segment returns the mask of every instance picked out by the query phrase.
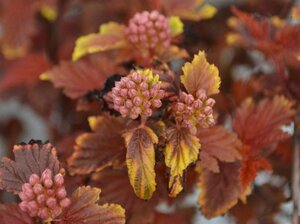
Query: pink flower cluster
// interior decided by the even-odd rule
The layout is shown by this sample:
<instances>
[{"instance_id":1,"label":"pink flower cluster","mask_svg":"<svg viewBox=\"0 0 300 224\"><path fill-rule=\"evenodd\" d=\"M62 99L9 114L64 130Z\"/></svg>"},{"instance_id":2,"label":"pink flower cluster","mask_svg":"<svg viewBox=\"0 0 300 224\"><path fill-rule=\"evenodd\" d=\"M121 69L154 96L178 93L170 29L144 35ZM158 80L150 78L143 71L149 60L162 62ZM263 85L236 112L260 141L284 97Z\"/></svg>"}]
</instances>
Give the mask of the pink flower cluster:
<instances>
[{"instance_id":1,"label":"pink flower cluster","mask_svg":"<svg viewBox=\"0 0 300 224\"><path fill-rule=\"evenodd\" d=\"M46 169L42 174L41 178L36 174L32 174L29 179L29 183L23 184L22 188L22 192L19 193L19 196L22 201L19 205L20 209L28 214L33 217L37 216L43 219L47 219L49 218L54 219L62 213L62 209L68 207L71 202L69 198L67 198L67 194L66 190L64 186L64 179L61 174L57 174L53 177L50 169Z\"/></svg>"},{"instance_id":2,"label":"pink flower cluster","mask_svg":"<svg viewBox=\"0 0 300 224\"><path fill-rule=\"evenodd\" d=\"M213 110L212 108L215 103L215 100L211 98L207 98L205 90L201 89L196 92L196 99L193 95L181 92L177 103L175 104L174 111L176 120L181 123L185 127L194 129L198 126L205 128L212 126L215 122L213 115Z\"/></svg>"},{"instance_id":3,"label":"pink flower cluster","mask_svg":"<svg viewBox=\"0 0 300 224\"><path fill-rule=\"evenodd\" d=\"M164 96L164 90L161 89L161 85L157 74L154 78L151 70L139 70L133 72L129 75L127 77L123 77L120 81L116 82L115 86L112 90L112 94L113 106L115 110L120 112L123 117L129 116L132 119L136 119L140 115L146 117L150 117L152 114L152 109L161 107L162 103L161 100Z\"/></svg>"},{"instance_id":4,"label":"pink flower cluster","mask_svg":"<svg viewBox=\"0 0 300 224\"><path fill-rule=\"evenodd\" d=\"M138 47L142 49L154 49L162 47L166 48L170 45L171 39L171 32L168 20L165 16L156 11L149 12L145 11L144 12L135 14L135 15L129 22L126 32L129 42Z\"/></svg>"}]
</instances>

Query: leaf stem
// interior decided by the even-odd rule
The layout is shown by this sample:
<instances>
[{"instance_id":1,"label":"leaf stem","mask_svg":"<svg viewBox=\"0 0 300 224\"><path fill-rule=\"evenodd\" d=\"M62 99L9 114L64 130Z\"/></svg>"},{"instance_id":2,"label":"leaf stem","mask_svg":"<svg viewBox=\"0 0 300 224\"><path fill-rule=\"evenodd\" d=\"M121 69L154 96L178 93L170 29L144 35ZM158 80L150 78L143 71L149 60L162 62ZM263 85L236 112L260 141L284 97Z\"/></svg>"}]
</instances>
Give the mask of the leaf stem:
<instances>
[{"instance_id":1,"label":"leaf stem","mask_svg":"<svg viewBox=\"0 0 300 224\"><path fill-rule=\"evenodd\" d=\"M300 113L298 112L295 117L294 122L295 120L295 125L293 137L293 151L292 172L292 196L293 204L292 223L294 224L298 224L299 222L299 192L300 184L299 180L300 180L299 174L300 164L300 136L300 132L299 128L300 122Z\"/></svg>"}]
</instances>

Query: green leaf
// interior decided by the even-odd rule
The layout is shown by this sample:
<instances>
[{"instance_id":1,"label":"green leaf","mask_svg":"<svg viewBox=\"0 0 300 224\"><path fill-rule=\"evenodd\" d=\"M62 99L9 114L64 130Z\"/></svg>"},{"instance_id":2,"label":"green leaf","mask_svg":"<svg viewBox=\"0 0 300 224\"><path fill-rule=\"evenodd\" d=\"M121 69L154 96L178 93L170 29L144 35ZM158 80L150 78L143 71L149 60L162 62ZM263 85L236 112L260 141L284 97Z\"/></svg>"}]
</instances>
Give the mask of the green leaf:
<instances>
[{"instance_id":1,"label":"green leaf","mask_svg":"<svg viewBox=\"0 0 300 224\"><path fill-rule=\"evenodd\" d=\"M158 143L158 138L151 128L147 127L140 127L126 132L123 136L125 140L127 148L126 160L130 182L133 188L135 193L139 198L144 199L150 199L156 187L154 166L155 164L155 155L154 144Z\"/></svg>"},{"instance_id":2,"label":"green leaf","mask_svg":"<svg viewBox=\"0 0 300 224\"><path fill-rule=\"evenodd\" d=\"M182 33L183 32L183 28L184 26L179 17L177 16L173 16L169 18L169 24L171 31L172 36L176 36Z\"/></svg>"},{"instance_id":3,"label":"green leaf","mask_svg":"<svg viewBox=\"0 0 300 224\"><path fill-rule=\"evenodd\" d=\"M182 184L183 171L192 163L196 161L198 157L199 151L201 146L197 137L191 134L188 129L184 128L170 127L172 128L167 129L167 136L168 142L164 151L165 157L165 162L167 166L172 170L170 172L171 176L169 181L170 195L171 197L175 197L183 189Z\"/></svg>"}]
</instances>

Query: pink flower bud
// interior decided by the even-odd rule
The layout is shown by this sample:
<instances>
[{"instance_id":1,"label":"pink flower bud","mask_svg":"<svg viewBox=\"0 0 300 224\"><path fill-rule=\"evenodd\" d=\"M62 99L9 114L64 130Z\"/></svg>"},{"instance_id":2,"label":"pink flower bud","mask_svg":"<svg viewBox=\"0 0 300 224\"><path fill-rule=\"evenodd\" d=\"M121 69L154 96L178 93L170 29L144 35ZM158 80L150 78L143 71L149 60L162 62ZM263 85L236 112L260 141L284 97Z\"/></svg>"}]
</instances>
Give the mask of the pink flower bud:
<instances>
[{"instance_id":1,"label":"pink flower bud","mask_svg":"<svg viewBox=\"0 0 300 224\"><path fill-rule=\"evenodd\" d=\"M54 177L54 181L55 185L59 187L63 185L64 184L64 180L63 175L59 173L60 174L58 174Z\"/></svg>"},{"instance_id":2,"label":"pink flower bud","mask_svg":"<svg viewBox=\"0 0 300 224\"><path fill-rule=\"evenodd\" d=\"M42 179L43 180L48 179L52 179L52 173L50 169L46 169L42 174L41 180Z\"/></svg>"},{"instance_id":3,"label":"pink flower bud","mask_svg":"<svg viewBox=\"0 0 300 224\"><path fill-rule=\"evenodd\" d=\"M141 82L139 86L142 91L144 90L148 90L148 84L146 82L142 82L142 84Z\"/></svg>"},{"instance_id":4,"label":"pink flower bud","mask_svg":"<svg viewBox=\"0 0 300 224\"><path fill-rule=\"evenodd\" d=\"M147 90L146 90L142 92L142 96L146 98L149 98L150 96L150 92Z\"/></svg>"},{"instance_id":5,"label":"pink flower bud","mask_svg":"<svg viewBox=\"0 0 300 224\"><path fill-rule=\"evenodd\" d=\"M44 190L43 186L40 184L38 183L34 185L33 190L35 194L41 194Z\"/></svg>"},{"instance_id":6,"label":"pink flower bud","mask_svg":"<svg viewBox=\"0 0 300 224\"><path fill-rule=\"evenodd\" d=\"M112 93L115 95L119 95L120 93L120 88L116 87L115 86L112 90Z\"/></svg>"},{"instance_id":7,"label":"pink flower bud","mask_svg":"<svg viewBox=\"0 0 300 224\"><path fill-rule=\"evenodd\" d=\"M46 196L43 194L41 194L37 196L37 202L41 205L43 205L44 204L46 200Z\"/></svg>"},{"instance_id":8,"label":"pink flower bud","mask_svg":"<svg viewBox=\"0 0 300 224\"><path fill-rule=\"evenodd\" d=\"M19 206L22 211L27 212L28 210L28 205L26 201L21 201L23 202L19 203Z\"/></svg>"},{"instance_id":9,"label":"pink flower bud","mask_svg":"<svg viewBox=\"0 0 300 224\"><path fill-rule=\"evenodd\" d=\"M136 86L136 84L132 81L131 80L126 83L126 87L129 89L135 88Z\"/></svg>"},{"instance_id":10,"label":"pink flower bud","mask_svg":"<svg viewBox=\"0 0 300 224\"><path fill-rule=\"evenodd\" d=\"M157 96L160 100L161 99L164 97L165 93L165 91L163 90L159 90Z\"/></svg>"},{"instance_id":11,"label":"pink flower bud","mask_svg":"<svg viewBox=\"0 0 300 224\"><path fill-rule=\"evenodd\" d=\"M194 98L191 94L187 94L189 95L186 95L185 100L187 104L192 104L194 102Z\"/></svg>"},{"instance_id":12,"label":"pink flower bud","mask_svg":"<svg viewBox=\"0 0 300 224\"><path fill-rule=\"evenodd\" d=\"M156 99L152 101L152 106L156 108L157 108L161 107L162 103L161 100Z\"/></svg>"},{"instance_id":13,"label":"pink flower bud","mask_svg":"<svg viewBox=\"0 0 300 224\"><path fill-rule=\"evenodd\" d=\"M142 78L141 75L136 72L133 72L132 77L133 81L137 83L137 84L141 82Z\"/></svg>"},{"instance_id":14,"label":"pink flower bud","mask_svg":"<svg viewBox=\"0 0 300 224\"><path fill-rule=\"evenodd\" d=\"M143 104L144 107L146 108L150 108L151 106L151 102L147 101L146 100Z\"/></svg>"},{"instance_id":15,"label":"pink flower bud","mask_svg":"<svg viewBox=\"0 0 300 224\"><path fill-rule=\"evenodd\" d=\"M29 179L29 183L32 185L34 185L40 181L40 179L38 175L36 174L32 174Z\"/></svg>"},{"instance_id":16,"label":"pink flower bud","mask_svg":"<svg viewBox=\"0 0 300 224\"><path fill-rule=\"evenodd\" d=\"M199 89L196 94L197 98L198 98L203 101L204 100L208 99L207 98L206 91L203 89Z\"/></svg>"},{"instance_id":17,"label":"pink flower bud","mask_svg":"<svg viewBox=\"0 0 300 224\"><path fill-rule=\"evenodd\" d=\"M52 208L56 206L57 204L57 202L55 198L51 197L47 199L46 203L49 208Z\"/></svg>"},{"instance_id":18,"label":"pink flower bud","mask_svg":"<svg viewBox=\"0 0 300 224\"><path fill-rule=\"evenodd\" d=\"M128 109L124 107L121 107L119 112L123 115L127 115L128 111Z\"/></svg>"},{"instance_id":19,"label":"pink flower bud","mask_svg":"<svg viewBox=\"0 0 300 224\"><path fill-rule=\"evenodd\" d=\"M50 188L52 187L53 183L54 182L50 179L45 179L43 182L45 187Z\"/></svg>"},{"instance_id":20,"label":"pink flower bud","mask_svg":"<svg viewBox=\"0 0 300 224\"><path fill-rule=\"evenodd\" d=\"M205 116L204 114L200 114L199 116L198 114L197 120L198 122L202 122L204 120Z\"/></svg>"},{"instance_id":21,"label":"pink flower bud","mask_svg":"<svg viewBox=\"0 0 300 224\"><path fill-rule=\"evenodd\" d=\"M22 191L24 192L32 190L32 188L31 184L27 183L26 183L22 185Z\"/></svg>"},{"instance_id":22,"label":"pink flower bud","mask_svg":"<svg viewBox=\"0 0 300 224\"><path fill-rule=\"evenodd\" d=\"M131 100L126 100L125 105L127 108L132 108L133 104Z\"/></svg>"},{"instance_id":23,"label":"pink flower bud","mask_svg":"<svg viewBox=\"0 0 300 224\"><path fill-rule=\"evenodd\" d=\"M209 115L213 113L213 111L211 107L207 106L206 106L203 111L206 115Z\"/></svg>"},{"instance_id":24,"label":"pink flower bud","mask_svg":"<svg viewBox=\"0 0 300 224\"><path fill-rule=\"evenodd\" d=\"M65 187L62 187L58 189L57 192L57 197L60 199L65 198L67 195L67 191L66 193Z\"/></svg>"},{"instance_id":25,"label":"pink flower bud","mask_svg":"<svg viewBox=\"0 0 300 224\"><path fill-rule=\"evenodd\" d=\"M24 201L28 200L27 196L23 193L25 192L21 192L18 194L21 200Z\"/></svg>"},{"instance_id":26,"label":"pink flower bud","mask_svg":"<svg viewBox=\"0 0 300 224\"><path fill-rule=\"evenodd\" d=\"M141 109L138 107L133 107L131 111L133 114L140 114L141 113Z\"/></svg>"},{"instance_id":27,"label":"pink flower bud","mask_svg":"<svg viewBox=\"0 0 300 224\"><path fill-rule=\"evenodd\" d=\"M52 189L47 189L46 191L48 196L54 196L55 195L55 191Z\"/></svg>"},{"instance_id":28,"label":"pink flower bud","mask_svg":"<svg viewBox=\"0 0 300 224\"><path fill-rule=\"evenodd\" d=\"M134 98L136 95L137 97L137 91L134 89L130 89L128 93L129 97Z\"/></svg>"},{"instance_id":29,"label":"pink flower bud","mask_svg":"<svg viewBox=\"0 0 300 224\"><path fill-rule=\"evenodd\" d=\"M194 101L193 104L193 108L198 109L202 107L203 103L202 104L201 100L198 99Z\"/></svg>"},{"instance_id":30,"label":"pink flower bud","mask_svg":"<svg viewBox=\"0 0 300 224\"><path fill-rule=\"evenodd\" d=\"M205 102L206 105L212 107L214 106L215 102L215 100L211 98L208 98Z\"/></svg>"},{"instance_id":31,"label":"pink flower bud","mask_svg":"<svg viewBox=\"0 0 300 224\"><path fill-rule=\"evenodd\" d=\"M37 201L30 201L27 203L29 211L37 211L38 210L38 206L36 202Z\"/></svg>"},{"instance_id":32,"label":"pink flower bud","mask_svg":"<svg viewBox=\"0 0 300 224\"><path fill-rule=\"evenodd\" d=\"M68 207L71 203L71 200L69 198L65 198L60 201L60 206L64 208Z\"/></svg>"},{"instance_id":33,"label":"pink flower bud","mask_svg":"<svg viewBox=\"0 0 300 224\"><path fill-rule=\"evenodd\" d=\"M152 110L150 108L146 108L143 113L145 116L150 117L152 114Z\"/></svg>"},{"instance_id":34,"label":"pink flower bud","mask_svg":"<svg viewBox=\"0 0 300 224\"><path fill-rule=\"evenodd\" d=\"M124 101L122 98L118 97L114 97L113 102L114 100L114 104L118 105L122 105Z\"/></svg>"},{"instance_id":35,"label":"pink flower bud","mask_svg":"<svg viewBox=\"0 0 300 224\"><path fill-rule=\"evenodd\" d=\"M134 97L133 101L134 105L139 106L142 104L142 99L139 97Z\"/></svg>"},{"instance_id":36,"label":"pink flower bud","mask_svg":"<svg viewBox=\"0 0 300 224\"><path fill-rule=\"evenodd\" d=\"M48 209L44 207L45 208L40 208L38 211L37 215L42 219L47 219L49 216Z\"/></svg>"},{"instance_id":37,"label":"pink flower bud","mask_svg":"<svg viewBox=\"0 0 300 224\"><path fill-rule=\"evenodd\" d=\"M133 120L138 118L139 114L131 112L129 115L130 118L133 119Z\"/></svg>"},{"instance_id":38,"label":"pink flower bud","mask_svg":"<svg viewBox=\"0 0 300 224\"><path fill-rule=\"evenodd\" d=\"M183 111L185 109L185 105L183 103L179 102L177 103L176 104L176 110L181 111Z\"/></svg>"},{"instance_id":39,"label":"pink flower bud","mask_svg":"<svg viewBox=\"0 0 300 224\"><path fill-rule=\"evenodd\" d=\"M120 91L120 95L123 97L127 97L128 91L128 89L121 89Z\"/></svg>"}]
</instances>

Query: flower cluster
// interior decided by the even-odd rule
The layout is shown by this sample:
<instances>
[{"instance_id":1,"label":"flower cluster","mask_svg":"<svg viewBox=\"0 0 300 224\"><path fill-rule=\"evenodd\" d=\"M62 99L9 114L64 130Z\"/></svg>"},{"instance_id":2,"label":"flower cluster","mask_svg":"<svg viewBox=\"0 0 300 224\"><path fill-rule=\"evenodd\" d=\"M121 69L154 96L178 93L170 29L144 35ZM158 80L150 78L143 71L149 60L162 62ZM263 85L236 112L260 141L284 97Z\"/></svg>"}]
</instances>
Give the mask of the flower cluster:
<instances>
[{"instance_id":1,"label":"flower cluster","mask_svg":"<svg viewBox=\"0 0 300 224\"><path fill-rule=\"evenodd\" d=\"M129 42L141 49L155 49L163 47L165 48L169 46L172 38L171 32L168 19L157 11L148 12L144 11L145 12L135 14L135 15L129 22L129 24L126 30L127 37Z\"/></svg>"},{"instance_id":2,"label":"flower cluster","mask_svg":"<svg viewBox=\"0 0 300 224\"><path fill-rule=\"evenodd\" d=\"M212 108L215 103L215 100L211 98L207 98L207 94L206 94L205 90L201 89L196 92L196 99L193 95L181 92L178 100L173 109L175 114L175 118L177 122L181 123L182 126L189 128L194 128L198 126L205 128L212 126L215 122L213 115L213 110Z\"/></svg>"},{"instance_id":3,"label":"flower cluster","mask_svg":"<svg viewBox=\"0 0 300 224\"><path fill-rule=\"evenodd\" d=\"M112 90L112 96L113 106L115 110L120 112L123 117L129 116L130 118L135 119L140 115L146 117L150 117L152 114L152 109L161 107L162 103L161 100L164 96L164 90L162 90L158 75L154 76L151 70L137 70L124 77L119 81L115 83L115 86Z\"/></svg>"},{"instance_id":4,"label":"flower cluster","mask_svg":"<svg viewBox=\"0 0 300 224\"><path fill-rule=\"evenodd\" d=\"M20 209L28 214L33 217L37 216L43 219L54 219L62 213L62 209L68 207L71 202L69 198L67 198L67 194L66 190L64 186L64 180L63 176L59 173L52 177L52 173L50 169L46 169L42 174L41 178L36 174L32 174L29 179L29 183L22 184L22 190L19 194L19 196L22 201L19 205Z\"/></svg>"}]
</instances>

